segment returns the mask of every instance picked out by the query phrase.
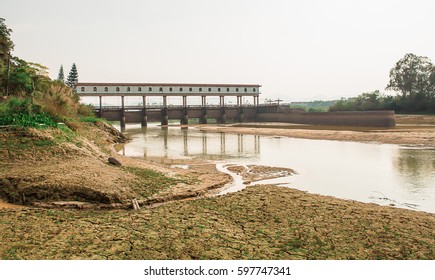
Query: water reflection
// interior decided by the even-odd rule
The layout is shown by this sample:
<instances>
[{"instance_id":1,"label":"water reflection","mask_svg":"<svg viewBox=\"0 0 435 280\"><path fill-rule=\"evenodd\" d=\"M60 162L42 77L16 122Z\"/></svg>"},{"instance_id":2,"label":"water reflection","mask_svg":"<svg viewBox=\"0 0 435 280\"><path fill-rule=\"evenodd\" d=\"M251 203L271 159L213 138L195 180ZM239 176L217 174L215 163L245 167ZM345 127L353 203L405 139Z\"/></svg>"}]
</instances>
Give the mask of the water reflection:
<instances>
[{"instance_id":1,"label":"water reflection","mask_svg":"<svg viewBox=\"0 0 435 280\"><path fill-rule=\"evenodd\" d=\"M291 168L299 174L284 179L285 185L309 192L366 202L374 202L380 204L394 204L401 207L412 208L435 213L435 149L424 149L405 147L395 145L319 140L298 139L282 137L202 132L193 128L172 127L168 128L152 127L145 129L127 127L126 134L133 139L119 152L128 156L144 157L150 160L176 164L181 161L186 164L196 158L218 161L222 163L252 164Z\"/></svg>"},{"instance_id":2,"label":"water reflection","mask_svg":"<svg viewBox=\"0 0 435 280\"><path fill-rule=\"evenodd\" d=\"M425 149L408 147L399 148L397 154L393 160L394 166L401 181L406 185L410 191L417 192L421 191L421 188L430 188L434 186L435 182L430 174L435 172L435 149Z\"/></svg>"},{"instance_id":3,"label":"water reflection","mask_svg":"<svg viewBox=\"0 0 435 280\"><path fill-rule=\"evenodd\" d=\"M256 135L229 134L221 133L214 133L199 131L195 129L195 132L189 131L193 128L182 127L184 128L174 127L152 127L141 129L131 129L126 131L126 134L134 140L132 142L124 146L120 152L123 155L144 157L150 159L157 157L161 157L169 159L189 159L198 157L209 159L250 158L259 156L260 152L260 136Z\"/></svg>"}]
</instances>

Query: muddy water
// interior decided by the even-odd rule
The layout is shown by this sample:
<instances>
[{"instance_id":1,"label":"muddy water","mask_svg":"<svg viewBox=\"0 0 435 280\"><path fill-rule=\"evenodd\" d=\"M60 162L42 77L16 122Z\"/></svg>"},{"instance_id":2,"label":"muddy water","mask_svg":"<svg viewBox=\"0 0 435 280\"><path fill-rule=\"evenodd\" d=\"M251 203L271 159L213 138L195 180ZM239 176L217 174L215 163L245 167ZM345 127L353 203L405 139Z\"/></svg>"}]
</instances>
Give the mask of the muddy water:
<instances>
[{"instance_id":1,"label":"muddy water","mask_svg":"<svg viewBox=\"0 0 435 280\"><path fill-rule=\"evenodd\" d=\"M151 127L145 130L131 126L124 132L134 139L119 152L129 156L137 156L169 163L174 161L187 162L192 159L199 158L216 162L221 170L227 164L252 164L291 168L299 174L283 178L263 181L262 183L270 183L279 184L314 193L334 196L340 198L376 203L435 213L435 147L417 147L383 144L373 144L337 141L297 139L285 137L264 136L201 132L194 128L184 129L177 127L166 129ZM240 182L236 182L228 191L237 191L244 187Z\"/></svg>"}]
</instances>

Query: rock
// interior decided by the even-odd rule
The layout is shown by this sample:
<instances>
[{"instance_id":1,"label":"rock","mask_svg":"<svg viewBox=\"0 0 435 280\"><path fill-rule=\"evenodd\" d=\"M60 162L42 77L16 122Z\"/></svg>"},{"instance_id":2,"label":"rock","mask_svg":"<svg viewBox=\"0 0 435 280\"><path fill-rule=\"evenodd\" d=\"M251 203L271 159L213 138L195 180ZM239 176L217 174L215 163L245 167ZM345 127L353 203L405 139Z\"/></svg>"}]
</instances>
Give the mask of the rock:
<instances>
[{"instance_id":1,"label":"rock","mask_svg":"<svg viewBox=\"0 0 435 280\"><path fill-rule=\"evenodd\" d=\"M109 157L108 160L109 163L116 166L120 166L122 165L120 161L115 158L111 157Z\"/></svg>"}]
</instances>

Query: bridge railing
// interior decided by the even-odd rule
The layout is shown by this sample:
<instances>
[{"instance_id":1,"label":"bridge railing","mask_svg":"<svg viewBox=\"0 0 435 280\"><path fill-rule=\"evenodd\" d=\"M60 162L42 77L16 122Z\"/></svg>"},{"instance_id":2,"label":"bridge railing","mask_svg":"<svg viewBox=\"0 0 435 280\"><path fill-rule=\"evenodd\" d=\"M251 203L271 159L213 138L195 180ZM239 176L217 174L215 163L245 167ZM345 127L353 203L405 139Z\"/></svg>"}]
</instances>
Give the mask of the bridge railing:
<instances>
[{"instance_id":1,"label":"bridge railing","mask_svg":"<svg viewBox=\"0 0 435 280\"><path fill-rule=\"evenodd\" d=\"M191 109L198 108L219 108L223 106L217 105L208 105L204 106L198 105L189 105L185 106L181 105L167 105L166 108L193 108ZM225 104L224 108L225 106L226 108L249 107L256 107L265 105L270 106L267 104L256 105L248 104L244 104L240 106L232 104ZM129 106L124 106L124 109L135 109L139 110L143 109L143 105L127 105ZM100 107L104 110L111 109L119 109L123 107L121 106L107 105L102 105L104 106ZM165 107L162 105L146 105L146 109L161 109ZM95 108L93 109L99 110L100 108L98 105L94 105L90 105ZM270 105L271 106L277 106L275 105Z\"/></svg>"}]
</instances>

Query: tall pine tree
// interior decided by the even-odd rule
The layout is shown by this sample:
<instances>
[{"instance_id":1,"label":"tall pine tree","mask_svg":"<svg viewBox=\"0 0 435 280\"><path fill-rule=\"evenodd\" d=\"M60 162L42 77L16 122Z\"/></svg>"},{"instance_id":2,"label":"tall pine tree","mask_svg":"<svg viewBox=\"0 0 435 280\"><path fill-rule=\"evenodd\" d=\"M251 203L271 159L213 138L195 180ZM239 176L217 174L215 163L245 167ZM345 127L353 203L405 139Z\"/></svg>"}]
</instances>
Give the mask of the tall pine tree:
<instances>
[{"instance_id":1,"label":"tall pine tree","mask_svg":"<svg viewBox=\"0 0 435 280\"><path fill-rule=\"evenodd\" d=\"M61 65L59 71L58 75L57 80L64 82L64 74L63 65Z\"/></svg>"},{"instance_id":2,"label":"tall pine tree","mask_svg":"<svg viewBox=\"0 0 435 280\"><path fill-rule=\"evenodd\" d=\"M70 88L75 89L75 86L78 81L78 74L77 69L75 64L74 62L67 78L66 84L70 87Z\"/></svg>"}]
</instances>

